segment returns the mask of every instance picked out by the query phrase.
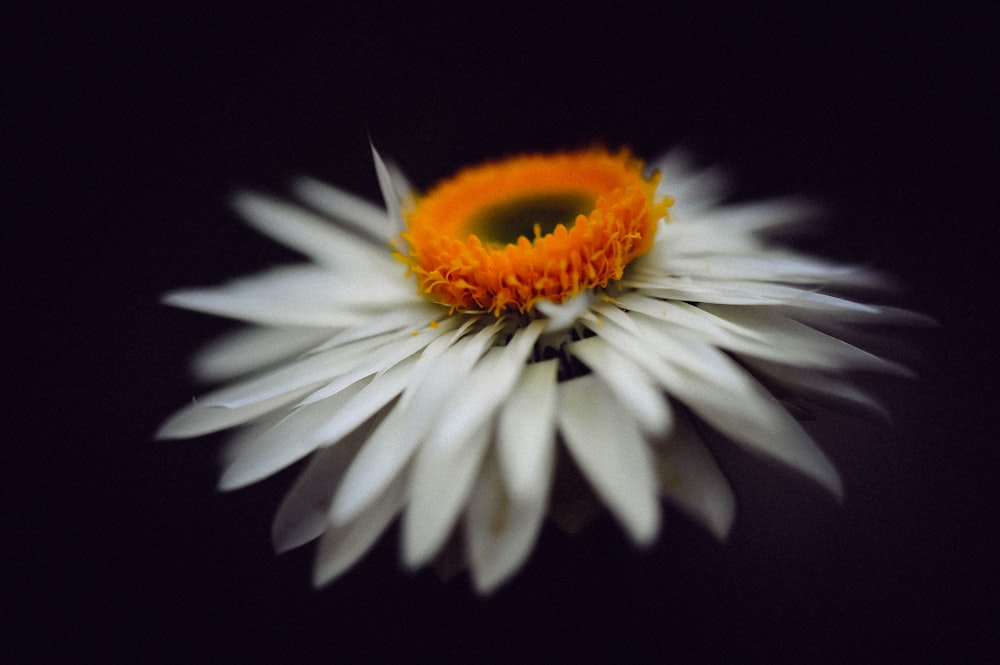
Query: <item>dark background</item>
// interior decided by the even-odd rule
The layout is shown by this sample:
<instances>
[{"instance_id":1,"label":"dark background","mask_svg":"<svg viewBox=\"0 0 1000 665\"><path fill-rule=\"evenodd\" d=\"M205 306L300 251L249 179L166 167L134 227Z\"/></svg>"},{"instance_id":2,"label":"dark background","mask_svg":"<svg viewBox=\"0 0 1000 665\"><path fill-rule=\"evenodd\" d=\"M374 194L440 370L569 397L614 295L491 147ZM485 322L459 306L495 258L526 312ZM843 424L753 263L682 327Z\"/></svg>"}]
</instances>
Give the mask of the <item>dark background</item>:
<instances>
[{"instance_id":1,"label":"dark background","mask_svg":"<svg viewBox=\"0 0 1000 665\"><path fill-rule=\"evenodd\" d=\"M565 662L972 663L996 658L996 376L994 367L997 146L998 12L996 3L919 10L911 3L817 9L583 3L513 9L456 8L264 9L139 2L115 9L107 5L4 10L4 182L11 187L2 209L9 288L7 402L5 525L7 662ZM185 374L189 353L227 324L158 305L158 295L177 286L209 284L294 257L246 229L225 207L228 194L246 185L280 192L290 176L307 172L377 200L369 137L422 187L468 163L519 151L582 146L598 141L651 157L679 143L734 172L737 199L805 192L831 207L824 236L806 241L812 250L893 271L909 288L892 301L934 315L941 327L902 334L921 380L876 384L898 420L892 429L872 422L834 421L822 441L845 477L848 498L842 507L800 479L721 446L722 462L734 477L740 508L730 544L721 545L669 512L659 544L638 554L608 517L575 539L548 528L523 572L488 601L474 596L465 577L441 584L432 572L404 573L397 563L395 530L349 575L322 591L310 587L311 547L275 558L269 544L269 521L293 473L229 495L214 491L220 439L155 443L151 435L162 419L200 390Z\"/></svg>"}]
</instances>

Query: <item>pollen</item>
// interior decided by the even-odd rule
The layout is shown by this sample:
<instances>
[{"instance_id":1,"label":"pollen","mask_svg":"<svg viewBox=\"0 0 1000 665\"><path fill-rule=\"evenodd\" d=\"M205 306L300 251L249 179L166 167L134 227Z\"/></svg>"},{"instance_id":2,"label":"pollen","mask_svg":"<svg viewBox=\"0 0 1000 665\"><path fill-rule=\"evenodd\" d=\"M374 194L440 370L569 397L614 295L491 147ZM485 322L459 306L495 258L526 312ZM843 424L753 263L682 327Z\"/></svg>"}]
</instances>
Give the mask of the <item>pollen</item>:
<instances>
[{"instance_id":1,"label":"pollen","mask_svg":"<svg viewBox=\"0 0 1000 665\"><path fill-rule=\"evenodd\" d=\"M409 251L398 254L418 280L418 293L458 311L489 311L498 316L510 311L529 312L541 299L561 303L585 290L603 288L622 277L626 265L651 248L658 223L667 216L672 199L656 196L659 174L643 176L644 164L625 149L616 153L594 149L545 155L524 155L467 169L435 186L404 213L408 229L402 234Z\"/></svg>"}]
</instances>

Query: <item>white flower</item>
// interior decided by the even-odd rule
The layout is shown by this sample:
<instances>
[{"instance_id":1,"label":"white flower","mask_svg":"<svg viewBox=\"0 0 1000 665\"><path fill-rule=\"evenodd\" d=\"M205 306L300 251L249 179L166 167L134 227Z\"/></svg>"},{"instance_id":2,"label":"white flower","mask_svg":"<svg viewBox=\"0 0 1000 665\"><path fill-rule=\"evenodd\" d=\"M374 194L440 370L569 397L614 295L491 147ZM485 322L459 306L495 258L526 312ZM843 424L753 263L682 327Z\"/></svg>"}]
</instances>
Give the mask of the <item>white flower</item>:
<instances>
[{"instance_id":1,"label":"white flower","mask_svg":"<svg viewBox=\"0 0 1000 665\"><path fill-rule=\"evenodd\" d=\"M310 459L275 517L274 542L281 552L319 538L314 582L327 584L357 561L397 516L401 516L402 559L410 569L430 562L453 537L462 544L476 589L487 593L514 574L529 555L546 515L561 510L551 499L557 464L574 465L637 545L648 545L659 535L662 496L722 539L734 520L734 495L696 428L707 425L755 453L789 466L841 496L838 472L770 388L812 399L880 408L844 377L849 370L907 373L905 369L820 331L848 331L857 324L906 321L906 313L836 297L828 289L878 286L880 278L863 269L839 266L768 245L760 235L807 218L812 208L792 200L721 206L720 179L714 171L692 172L677 158L664 158L647 170L629 154L595 150L549 156L525 156L468 170L420 198L375 155L376 169L388 211L314 180L300 179L294 189L308 209L250 193L237 196L235 207L255 228L310 258L309 263L275 269L216 288L176 291L165 302L253 324L207 348L194 363L201 378L229 382L169 418L158 434L165 438L193 437L238 426L219 485L225 490L246 486L304 458Z\"/></svg>"}]
</instances>

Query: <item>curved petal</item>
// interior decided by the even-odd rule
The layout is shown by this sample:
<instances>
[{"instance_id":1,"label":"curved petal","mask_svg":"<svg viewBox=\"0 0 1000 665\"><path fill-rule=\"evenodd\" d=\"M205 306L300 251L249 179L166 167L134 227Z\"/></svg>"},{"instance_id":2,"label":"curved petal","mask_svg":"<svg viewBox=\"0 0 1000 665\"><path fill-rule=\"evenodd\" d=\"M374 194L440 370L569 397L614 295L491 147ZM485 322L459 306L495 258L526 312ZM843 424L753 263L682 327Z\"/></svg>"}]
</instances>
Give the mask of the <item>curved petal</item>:
<instances>
[{"instance_id":1,"label":"curved petal","mask_svg":"<svg viewBox=\"0 0 1000 665\"><path fill-rule=\"evenodd\" d=\"M479 593L488 594L522 567L535 543L545 515L546 495L534 497L514 497L507 494L496 459L488 457L476 482L464 515L465 545L474 585Z\"/></svg>"},{"instance_id":2,"label":"curved petal","mask_svg":"<svg viewBox=\"0 0 1000 665\"><path fill-rule=\"evenodd\" d=\"M551 483L555 454L556 381L559 363L555 360L529 364L524 368L514 389L500 411L497 432L497 450L499 465L509 493L517 499L531 502L546 498Z\"/></svg>"},{"instance_id":3,"label":"curved petal","mask_svg":"<svg viewBox=\"0 0 1000 665\"><path fill-rule=\"evenodd\" d=\"M175 413L162 424L156 434L157 439L175 439L196 437L249 423L296 401L308 393L312 387L308 386L235 407L231 407L196 401Z\"/></svg>"},{"instance_id":4,"label":"curved petal","mask_svg":"<svg viewBox=\"0 0 1000 665\"><path fill-rule=\"evenodd\" d=\"M355 520L343 525L329 525L319 543L313 575L313 582L316 587L330 583L354 564L370 549L400 511L404 503L406 494L405 478L399 475Z\"/></svg>"},{"instance_id":5,"label":"curved petal","mask_svg":"<svg viewBox=\"0 0 1000 665\"><path fill-rule=\"evenodd\" d=\"M344 190L308 177L299 177L293 183L293 191L301 200L322 212L354 229L364 232L381 241L387 242L398 230L391 222L385 209Z\"/></svg>"},{"instance_id":6,"label":"curved petal","mask_svg":"<svg viewBox=\"0 0 1000 665\"><path fill-rule=\"evenodd\" d=\"M449 346L450 341L445 336L417 362L417 366L408 380L404 393L363 447L349 469L342 485L333 502L331 517L334 523L341 524L351 520L397 475L430 431L456 386L466 374L492 339L491 328Z\"/></svg>"},{"instance_id":7,"label":"curved petal","mask_svg":"<svg viewBox=\"0 0 1000 665\"><path fill-rule=\"evenodd\" d=\"M282 360L290 359L330 338L336 329L280 327L244 327L224 335L201 349L194 357L192 364L194 375L202 381L223 381L244 375Z\"/></svg>"},{"instance_id":8,"label":"curved petal","mask_svg":"<svg viewBox=\"0 0 1000 665\"><path fill-rule=\"evenodd\" d=\"M826 456L788 412L750 375L718 350L701 341L682 328L636 317L642 335L632 335L614 325L596 326L590 328L621 352L642 364L675 398L684 403L702 419L737 442L800 471L820 483L838 498L842 497L842 486L838 473Z\"/></svg>"},{"instance_id":9,"label":"curved petal","mask_svg":"<svg viewBox=\"0 0 1000 665\"><path fill-rule=\"evenodd\" d=\"M340 328L364 323L373 313L393 307L419 302L402 276L402 268L394 267L392 271L376 272L358 271L342 274L314 266L300 265L275 268L216 287L177 290L164 296L162 300L165 304L263 325Z\"/></svg>"},{"instance_id":10,"label":"curved petal","mask_svg":"<svg viewBox=\"0 0 1000 665\"><path fill-rule=\"evenodd\" d=\"M313 452L319 444L315 435L316 430L346 405L362 388L364 384L360 383L349 387L333 398L309 405L298 407L273 426L263 431L251 431L248 435L235 438L226 449L227 464L219 480L220 490L231 490L245 486L269 476Z\"/></svg>"},{"instance_id":11,"label":"curved petal","mask_svg":"<svg viewBox=\"0 0 1000 665\"><path fill-rule=\"evenodd\" d=\"M491 439L492 423L485 423L460 446L441 447L431 438L418 450L411 475L411 497L403 518L402 560L407 567L413 569L425 564L443 546L471 492L483 458Z\"/></svg>"},{"instance_id":12,"label":"curved petal","mask_svg":"<svg viewBox=\"0 0 1000 665\"><path fill-rule=\"evenodd\" d=\"M677 507L697 521L720 540L724 540L728 535L735 517L735 498L729 484L709 450L686 417L678 417L676 429L669 439L657 441L651 446L656 460L656 469L661 491Z\"/></svg>"},{"instance_id":13,"label":"curved petal","mask_svg":"<svg viewBox=\"0 0 1000 665\"><path fill-rule=\"evenodd\" d=\"M650 455L639 429L613 396L605 390L595 376L586 376L561 383L558 389L559 402L558 421L566 446L584 474L636 543L642 546L651 543L657 535L660 521L660 511Z\"/></svg>"},{"instance_id":14,"label":"curved petal","mask_svg":"<svg viewBox=\"0 0 1000 665\"><path fill-rule=\"evenodd\" d=\"M670 431L673 419L669 403L664 397L661 390L650 381L642 368L601 339L595 337L578 341L570 345L571 353L582 360L592 371L596 373L623 406L641 426L644 431L652 435L661 436Z\"/></svg>"},{"instance_id":15,"label":"curved petal","mask_svg":"<svg viewBox=\"0 0 1000 665\"><path fill-rule=\"evenodd\" d=\"M328 526L328 512L333 493L338 485L350 461L356 453L367 432L362 428L337 445L327 447L314 454L280 504L272 525L272 541L277 552L282 553L303 545L321 536Z\"/></svg>"}]
</instances>

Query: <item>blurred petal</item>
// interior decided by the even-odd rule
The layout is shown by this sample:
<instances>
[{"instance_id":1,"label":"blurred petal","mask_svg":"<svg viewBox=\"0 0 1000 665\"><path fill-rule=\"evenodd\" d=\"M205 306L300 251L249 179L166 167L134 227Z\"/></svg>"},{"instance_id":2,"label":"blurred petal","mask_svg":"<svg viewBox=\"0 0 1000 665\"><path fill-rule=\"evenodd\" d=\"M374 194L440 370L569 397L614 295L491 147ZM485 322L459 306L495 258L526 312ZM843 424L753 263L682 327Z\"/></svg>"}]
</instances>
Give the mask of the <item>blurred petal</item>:
<instances>
[{"instance_id":1,"label":"blurred petal","mask_svg":"<svg viewBox=\"0 0 1000 665\"><path fill-rule=\"evenodd\" d=\"M497 450L500 468L510 494L517 498L530 502L546 496L550 485L555 455L556 375L559 363L554 360L530 364L525 367L512 394L501 409L497 434Z\"/></svg>"},{"instance_id":2,"label":"blurred petal","mask_svg":"<svg viewBox=\"0 0 1000 665\"><path fill-rule=\"evenodd\" d=\"M322 212L354 229L362 231L381 241L387 242L397 230L390 220L384 209L341 189L308 177L298 177L293 184L293 190L300 199Z\"/></svg>"},{"instance_id":3,"label":"blurred petal","mask_svg":"<svg viewBox=\"0 0 1000 665\"><path fill-rule=\"evenodd\" d=\"M464 516L466 548L474 585L479 593L490 593L523 565L535 542L545 514L547 495L543 494L535 497L513 497L507 494L496 460L488 458L475 485Z\"/></svg>"},{"instance_id":4,"label":"blurred petal","mask_svg":"<svg viewBox=\"0 0 1000 665\"><path fill-rule=\"evenodd\" d=\"M472 490L481 462L490 442L491 428L486 424L477 430L460 446L445 447L437 445L438 440L430 439L418 450L411 478L412 488L409 503L403 518L402 556L404 564L411 569L425 564L443 545Z\"/></svg>"},{"instance_id":5,"label":"blurred petal","mask_svg":"<svg viewBox=\"0 0 1000 665\"><path fill-rule=\"evenodd\" d=\"M726 538L731 528L735 515L735 499L729 484L710 452L687 418L677 418L677 427L669 439L655 441L652 447L656 460L656 469L662 493L681 510L703 525L711 533L721 540Z\"/></svg>"},{"instance_id":6,"label":"blurred petal","mask_svg":"<svg viewBox=\"0 0 1000 665\"><path fill-rule=\"evenodd\" d=\"M396 478L358 518L344 525L332 525L324 533L319 545L313 579L314 586L319 586L329 583L358 561L374 544L404 505L406 492L405 479L401 476Z\"/></svg>"},{"instance_id":7,"label":"blurred petal","mask_svg":"<svg viewBox=\"0 0 1000 665\"><path fill-rule=\"evenodd\" d=\"M272 538L276 551L281 553L303 545L321 536L328 526L327 516L332 496L351 459L358 449L366 434L364 430L359 430L337 445L324 448L313 456L282 501L274 520L272 528Z\"/></svg>"},{"instance_id":8,"label":"blurred petal","mask_svg":"<svg viewBox=\"0 0 1000 665\"><path fill-rule=\"evenodd\" d=\"M817 481L839 498L843 495L840 478L832 464L787 411L756 381L726 356L682 329L664 325L641 324L642 336L633 336L611 325L596 326L591 329L621 352L640 363L676 398L716 429L749 448L794 468Z\"/></svg>"},{"instance_id":9,"label":"blurred petal","mask_svg":"<svg viewBox=\"0 0 1000 665\"><path fill-rule=\"evenodd\" d=\"M584 474L636 543L640 545L650 544L657 534L660 517L655 480L649 453L639 429L613 397L602 390L595 376L587 376L560 383L559 388L558 423L568 449Z\"/></svg>"},{"instance_id":10,"label":"blurred petal","mask_svg":"<svg viewBox=\"0 0 1000 665\"><path fill-rule=\"evenodd\" d=\"M202 381L219 381L231 379L285 359L293 357L313 347L334 334L334 329L312 328L297 329L293 327L277 328L263 328L256 327L239 329L216 340L200 350L193 360L193 372Z\"/></svg>"}]
</instances>

